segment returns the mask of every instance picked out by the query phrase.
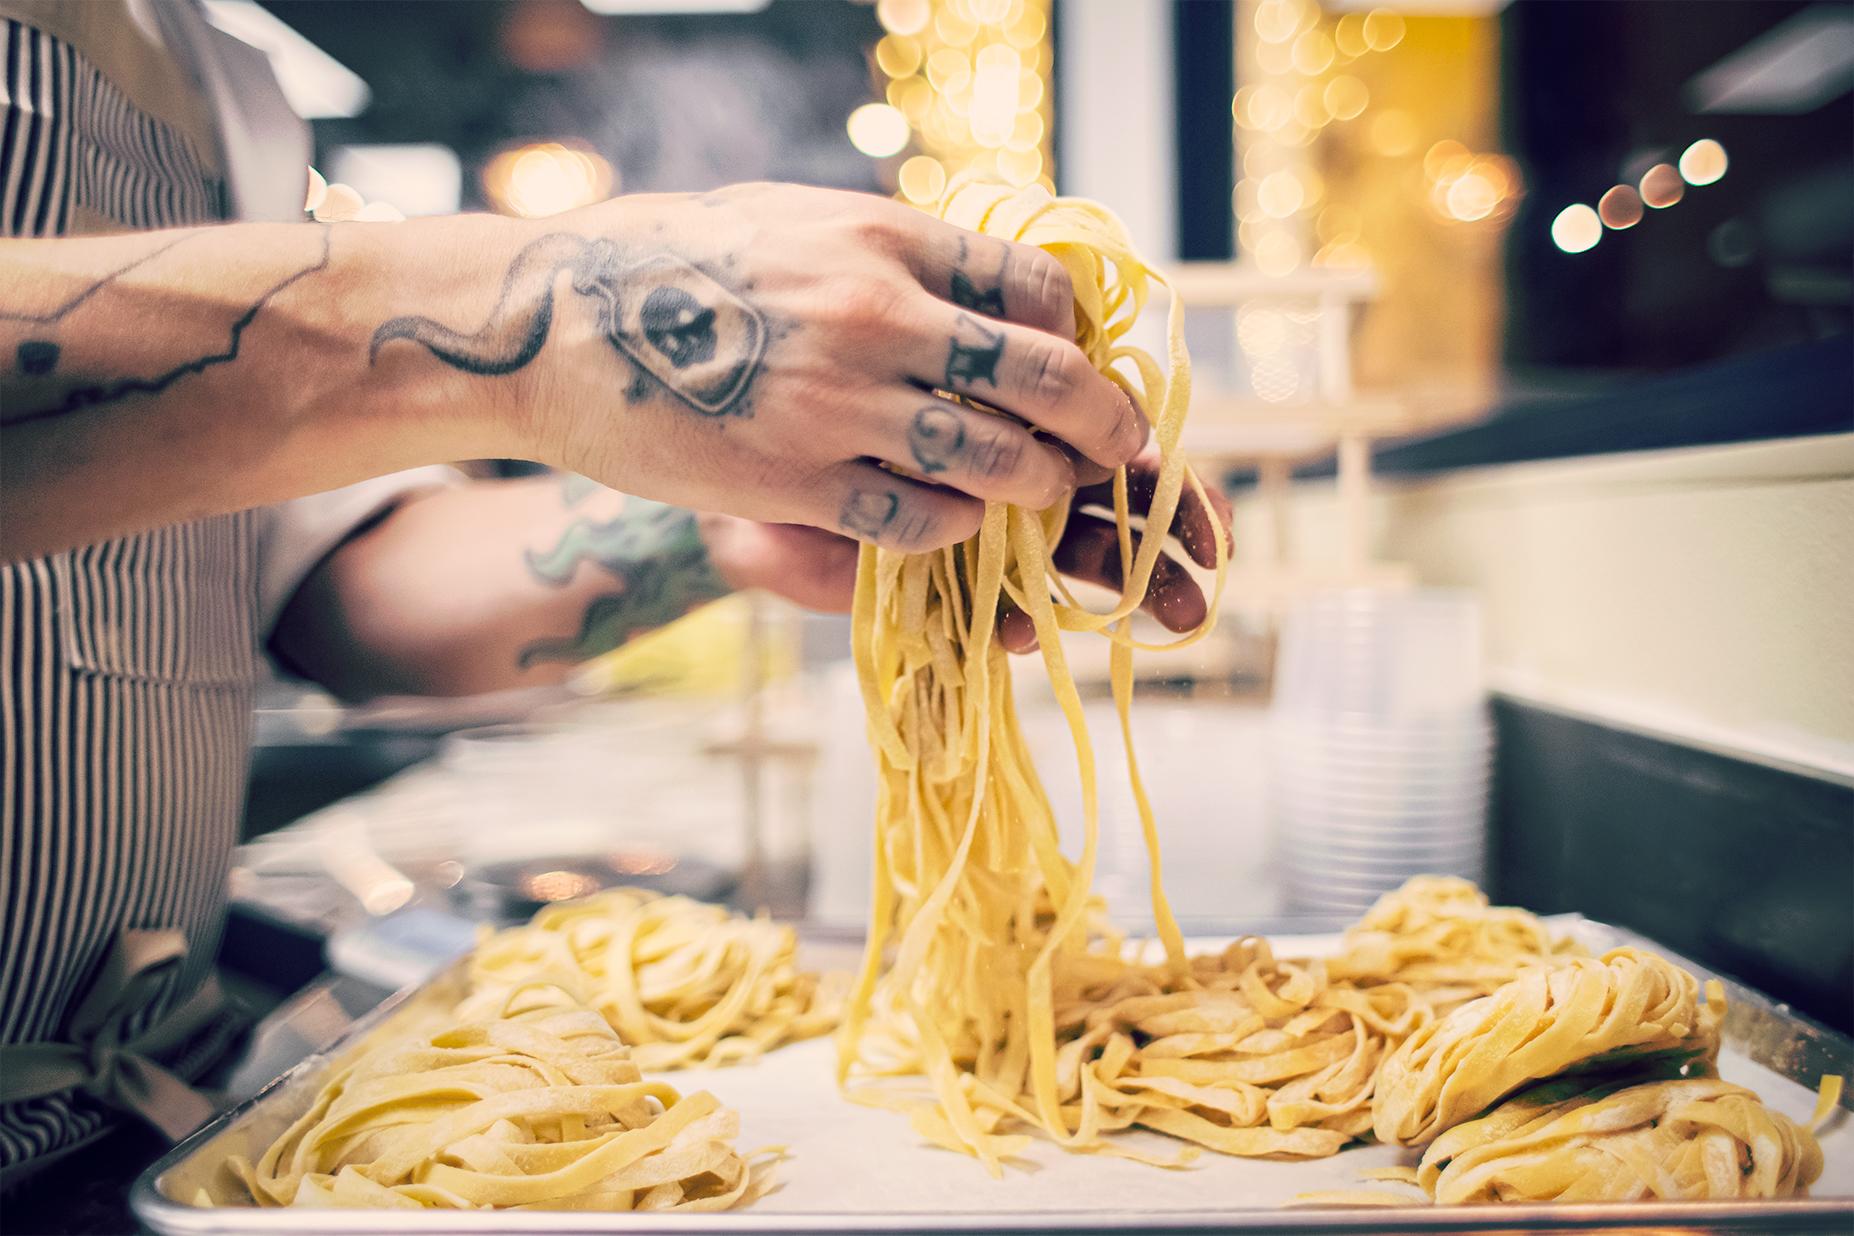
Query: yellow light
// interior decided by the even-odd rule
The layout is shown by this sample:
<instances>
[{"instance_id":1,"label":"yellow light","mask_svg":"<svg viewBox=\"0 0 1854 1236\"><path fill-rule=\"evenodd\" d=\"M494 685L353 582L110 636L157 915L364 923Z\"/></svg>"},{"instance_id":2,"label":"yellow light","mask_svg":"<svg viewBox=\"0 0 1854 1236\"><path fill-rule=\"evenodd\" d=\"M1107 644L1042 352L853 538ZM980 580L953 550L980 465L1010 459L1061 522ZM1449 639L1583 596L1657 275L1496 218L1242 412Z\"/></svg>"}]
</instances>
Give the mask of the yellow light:
<instances>
[{"instance_id":1,"label":"yellow light","mask_svg":"<svg viewBox=\"0 0 1854 1236\"><path fill-rule=\"evenodd\" d=\"M1324 101L1326 109L1336 120L1351 120L1362 114L1369 102L1369 90L1360 79L1347 73L1328 80L1324 90Z\"/></svg>"},{"instance_id":2,"label":"yellow light","mask_svg":"<svg viewBox=\"0 0 1854 1236\"><path fill-rule=\"evenodd\" d=\"M1665 209L1679 202L1684 195L1685 186L1679 174L1671 164L1661 163L1653 166L1645 173L1640 183L1639 192L1646 206L1656 209Z\"/></svg>"},{"instance_id":3,"label":"yellow light","mask_svg":"<svg viewBox=\"0 0 1854 1236\"><path fill-rule=\"evenodd\" d=\"M1037 108L1042 103L1044 95L1043 78L1034 70L1026 69L1020 77L1019 86L1020 107L1026 109Z\"/></svg>"},{"instance_id":4,"label":"yellow light","mask_svg":"<svg viewBox=\"0 0 1854 1236\"><path fill-rule=\"evenodd\" d=\"M1252 220L1243 220L1238 223L1237 236L1239 245L1244 252L1252 252L1262 233L1259 224Z\"/></svg>"},{"instance_id":5,"label":"yellow light","mask_svg":"<svg viewBox=\"0 0 1854 1236\"><path fill-rule=\"evenodd\" d=\"M1322 88L1317 83L1308 83L1296 93L1294 107L1294 120L1309 129L1323 128L1331 119L1327 109Z\"/></svg>"},{"instance_id":6,"label":"yellow light","mask_svg":"<svg viewBox=\"0 0 1854 1236\"><path fill-rule=\"evenodd\" d=\"M1472 222L1487 218L1499 204L1501 195L1497 187L1486 173L1479 167L1472 167L1448 185L1444 199L1446 212L1451 217L1462 222Z\"/></svg>"},{"instance_id":7,"label":"yellow light","mask_svg":"<svg viewBox=\"0 0 1854 1236\"><path fill-rule=\"evenodd\" d=\"M969 0L970 11L973 19L982 24L999 24L1008 20L1010 16L1013 0Z\"/></svg>"},{"instance_id":8,"label":"yellow light","mask_svg":"<svg viewBox=\"0 0 1854 1236\"><path fill-rule=\"evenodd\" d=\"M1644 214L1641 197L1632 185L1619 184L1606 191L1599 201L1597 211L1600 218L1605 225L1613 230L1626 230L1640 222Z\"/></svg>"},{"instance_id":9,"label":"yellow light","mask_svg":"<svg viewBox=\"0 0 1854 1236\"><path fill-rule=\"evenodd\" d=\"M1398 45L1404 37L1406 29L1404 20L1399 14L1379 8L1366 16L1362 28L1362 33L1365 43L1371 50L1381 52L1388 51Z\"/></svg>"},{"instance_id":10,"label":"yellow light","mask_svg":"<svg viewBox=\"0 0 1854 1236\"><path fill-rule=\"evenodd\" d=\"M1463 144L1452 139L1442 139L1432 145L1424 155L1423 163L1425 175L1432 181L1444 179L1471 159L1471 154Z\"/></svg>"},{"instance_id":11,"label":"yellow light","mask_svg":"<svg viewBox=\"0 0 1854 1236\"><path fill-rule=\"evenodd\" d=\"M937 160L929 156L917 155L906 160L901 166L898 173L898 184L901 191L910 201L921 204L936 202L944 190L947 178L944 166Z\"/></svg>"},{"instance_id":12,"label":"yellow light","mask_svg":"<svg viewBox=\"0 0 1854 1236\"><path fill-rule=\"evenodd\" d=\"M1690 185L1699 186L1712 184L1722 178L1728 168L1728 158L1724 147L1714 139L1701 139L1691 144L1680 156L1678 166L1681 175Z\"/></svg>"},{"instance_id":13,"label":"yellow light","mask_svg":"<svg viewBox=\"0 0 1854 1236\"><path fill-rule=\"evenodd\" d=\"M1040 45L1046 32L1046 19L1040 8L1028 7L1006 28L1005 35L1008 42L1021 50Z\"/></svg>"},{"instance_id":14,"label":"yellow light","mask_svg":"<svg viewBox=\"0 0 1854 1236\"><path fill-rule=\"evenodd\" d=\"M914 74L921 64L922 52L919 42L909 36L887 35L877 42L875 56L878 67L890 78L904 78Z\"/></svg>"},{"instance_id":15,"label":"yellow light","mask_svg":"<svg viewBox=\"0 0 1854 1236\"><path fill-rule=\"evenodd\" d=\"M992 44L983 48L978 54L972 89L971 117L974 140L984 147L1004 146L1012 134L1018 109L1018 87L1022 66L1021 58L1016 51L1002 44Z\"/></svg>"},{"instance_id":16,"label":"yellow light","mask_svg":"<svg viewBox=\"0 0 1854 1236\"><path fill-rule=\"evenodd\" d=\"M1316 231L1321 240L1330 243L1357 238L1361 229L1361 216L1355 208L1341 204L1331 204L1321 210L1316 221Z\"/></svg>"},{"instance_id":17,"label":"yellow light","mask_svg":"<svg viewBox=\"0 0 1854 1236\"><path fill-rule=\"evenodd\" d=\"M1316 253L1310 264L1319 267L1353 269L1367 268L1372 264L1369 251L1354 240L1345 240L1329 244Z\"/></svg>"},{"instance_id":18,"label":"yellow light","mask_svg":"<svg viewBox=\"0 0 1854 1236\"><path fill-rule=\"evenodd\" d=\"M1257 220L1263 215L1258 201L1257 180L1245 178L1238 180L1232 195L1233 209L1238 219L1247 222Z\"/></svg>"},{"instance_id":19,"label":"yellow light","mask_svg":"<svg viewBox=\"0 0 1854 1236\"><path fill-rule=\"evenodd\" d=\"M925 117L933 101L933 90L923 78L913 76L891 82L885 93L887 101L903 113L911 123L918 125Z\"/></svg>"},{"instance_id":20,"label":"yellow light","mask_svg":"<svg viewBox=\"0 0 1854 1236\"><path fill-rule=\"evenodd\" d=\"M926 76L934 88L944 93L960 90L969 85L972 75L971 63L966 53L958 49L942 47L936 50L926 59Z\"/></svg>"},{"instance_id":21,"label":"yellow light","mask_svg":"<svg viewBox=\"0 0 1854 1236\"><path fill-rule=\"evenodd\" d=\"M1410 153L1416 146L1419 136L1418 126L1410 113L1401 109L1390 108L1381 111L1370 121L1369 140L1374 152L1386 157L1399 157Z\"/></svg>"},{"instance_id":22,"label":"yellow light","mask_svg":"<svg viewBox=\"0 0 1854 1236\"><path fill-rule=\"evenodd\" d=\"M863 154L876 158L892 156L907 146L911 135L908 119L900 110L886 103L870 103L856 108L847 119L846 126L852 144Z\"/></svg>"},{"instance_id":23,"label":"yellow light","mask_svg":"<svg viewBox=\"0 0 1854 1236\"><path fill-rule=\"evenodd\" d=\"M1293 101L1282 88L1272 83L1244 87L1237 95L1238 108L1245 114L1237 119L1247 127L1268 131L1278 130L1292 117Z\"/></svg>"},{"instance_id":24,"label":"yellow light","mask_svg":"<svg viewBox=\"0 0 1854 1236\"><path fill-rule=\"evenodd\" d=\"M1323 30L1315 29L1298 36L1292 47L1292 62L1295 69L1306 76L1316 76L1324 72L1332 63L1334 56L1333 40Z\"/></svg>"},{"instance_id":25,"label":"yellow light","mask_svg":"<svg viewBox=\"0 0 1854 1236\"><path fill-rule=\"evenodd\" d=\"M1039 148L1045 132L1045 125L1042 117L1037 111L1021 111L1016 118L1010 135L1006 143L1007 148L1016 151L1025 151Z\"/></svg>"},{"instance_id":26,"label":"yellow light","mask_svg":"<svg viewBox=\"0 0 1854 1236\"><path fill-rule=\"evenodd\" d=\"M1005 150L997 156L996 164L998 172L1009 183L1017 187L1026 186L1036 181L1042 172L1042 155L1036 150L1024 152Z\"/></svg>"},{"instance_id":27,"label":"yellow light","mask_svg":"<svg viewBox=\"0 0 1854 1236\"><path fill-rule=\"evenodd\" d=\"M1249 145L1242 156L1242 167L1244 176L1257 180L1268 173L1267 164L1272 161L1272 152L1269 146L1259 141Z\"/></svg>"},{"instance_id":28,"label":"yellow light","mask_svg":"<svg viewBox=\"0 0 1854 1236\"><path fill-rule=\"evenodd\" d=\"M1286 219L1299 210L1305 199L1304 189L1300 181L1291 171L1277 171L1262 179L1257 191L1258 204L1262 212L1272 218Z\"/></svg>"},{"instance_id":29,"label":"yellow light","mask_svg":"<svg viewBox=\"0 0 1854 1236\"><path fill-rule=\"evenodd\" d=\"M1551 234L1554 244L1566 253L1582 253L1594 247L1601 239L1603 228L1597 212L1589 206L1579 203L1565 208L1556 217L1551 226Z\"/></svg>"},{"instance_id":30,"label":"yellow light","mask_svg":"<svg viewBox=\"0 0 1854 1236\"><path fill-rule=\"evenodd\" d=\"M1255 8L1254 25L1257 36L1265 43L1282 44L1291 40L1301 23L1301 14L1297 5L1287 0L1265 0Z\"/></svg>"},{"instance_id":31,"label":"yellow light","mask_svg":"<svg viewBox=\"0 0 1854 1236\"><path fill-rule=\"evenodd\" d=\"M942 5L934 20L934 31L943 42L951 46L964 46L971 43L978 33L977 25L963 16L951 5Z\"/></svg>"},{"instance_id":32,"label":"yellow light","mask_svg":"<svg viewBox=\"0 0 1854 1236\"><path fill-rule=\"evenodd\" d=\"M877 0L877 18L884 29L891 33L906 35L918 34L927 27L932 14L928 0Z\"/></svg>"},{"instance_id":33,"label":"yellow light","mask_svg":"<svg viewBox=\"0 0 1854 1236\"><path fill-rule=\"evenodd\" d=\"M1292 70L1292 51L1290 45L1283 43L1264 43L1256 45L1255 54L1258 67L1266 76L1284 76Z\"/></svg>"},{"instance_id":34,"label":"yellow light","mask_svg":"<svg viewBox=\"0 0 1854 1236\"><path fill-rule=\"evenodd\" d=\"M1365 39L1363 30L1365 19L1364 15L1354 12L1342 16L1336 24L1333 37L1337 50L1346 57L1355 58L1365 55L1370 49Z\"/></svg>"},{"instance_id":35,"label":"yellow light","mask_svg":"<svg viewBox=\"0 0 1854 1236\"><path fill-rule=\"evenodd\" d=\"M535 144L501 152L492 159L482 174L486 194L501 211L525 217L545 217L588 205L605 198L612 190L615 177L610 163L592 151L550 142Z\"/></svg>"},{"instance_id":36,"label":"yellow light","mask_svg":"<svg viewBox=\"0 0 1854 1236\"><path fill-rule=\"evenodd\" d=\"M1317 170L1309 164L1298 169L1295 174L1302 189L1302 202L1301 209L1308 209L1320 201L1324 193L1324 179Z\"/></svg>"}]
</instances>

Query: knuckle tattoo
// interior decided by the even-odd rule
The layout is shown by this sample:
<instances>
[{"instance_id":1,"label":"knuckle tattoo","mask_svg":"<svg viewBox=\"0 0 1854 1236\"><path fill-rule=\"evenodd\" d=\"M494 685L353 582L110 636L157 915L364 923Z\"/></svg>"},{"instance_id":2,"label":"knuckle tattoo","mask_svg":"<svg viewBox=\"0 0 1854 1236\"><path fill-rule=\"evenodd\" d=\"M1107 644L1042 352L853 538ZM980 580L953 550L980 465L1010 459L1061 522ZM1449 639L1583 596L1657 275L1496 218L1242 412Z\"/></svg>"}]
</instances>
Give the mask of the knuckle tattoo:
<instances>
[{"instance_id":1,"label":"knuckle tattoo","mask_svg":"<svg viewBox=\"0 0 1854 1236\"><path fill-rule=\"evenodd\" d=\"M839 513L839 522L843 530L861 539L873 540L882 536L894 521L900 509L900 494L894 490L873 490L854 487L845 499Z\"/></svg>"},{"instance_id":2,"label":"knuckle tattoo","mask_svg":"<svg viewBox=\"0 0 1854 1236\"><path fill-rule=\"evenodd\" d=\"M1022 461L1024 446L1022 438L1005 426L1001 426L989 434L976 453L975 471L987 478L1009 477L1016 474Z\"/></svg>"},{"instance_id":3,"label":"knuckle tattoo","mask_svg":"<svg viewBox=\"0 0 1854 1236\"><path fill-rule=\"evenodd\" d=\"M1004 331L987 326L982 320L962 312L956 319L944 375L944 386L950 390L970 389L982 381L995 388L997 384L997 367L1005 348Z\"/></svg>"},{"instance_id":4,"label":"knuckle tattoo","mask_svg":"<svg viewBox=\"0 0 1854 1236\"><path fill-rule=\"evenodd\" d=\"M916 412L910 426L909 443L912 455L923 474L931 476L945 471L966 450L967 438L964 420L960 414L946 406L936 404L924 407Z\"/></svg>"}]
</instances>

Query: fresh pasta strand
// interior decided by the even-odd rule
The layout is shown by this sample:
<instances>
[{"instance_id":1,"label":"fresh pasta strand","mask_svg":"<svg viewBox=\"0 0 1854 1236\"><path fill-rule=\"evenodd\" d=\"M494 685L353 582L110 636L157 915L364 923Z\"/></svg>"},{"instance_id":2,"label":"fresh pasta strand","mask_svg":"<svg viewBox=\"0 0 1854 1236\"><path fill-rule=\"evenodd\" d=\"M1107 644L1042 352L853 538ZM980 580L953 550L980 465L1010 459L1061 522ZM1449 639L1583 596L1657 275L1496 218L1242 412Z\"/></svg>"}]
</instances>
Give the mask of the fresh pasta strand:
<instances>
[{"instance_id":1,"label":"fresh pasta strand","mask_svg":"<svg viewBox=\"0 0 1854 1236\"><path fill-rule=\"evenodd\" d=\"M1581 958L1531 967L1492 994L1463 1005L1412 1035L1382 1064L1374 1098L1374 1129L1380 1141L1419 1146L1530 1082L1568 1072L1654 1059L1679 1064L1695 1059L1709 1065L1716 1056L1724 1010L1723 991L1715 981L1702 990L1694 976L1657 956L1628 947L1613 949L1599 959Z\"/></svg>"},{"instance_id":2,"label":"fresh pasta strand","mask_svg":"<svg viewBox=\"0 0 1854 1236\"><path fill-rule=\"evenodd\" d=\"M1111 681L1153 868L1153 905L1171 973L1188 973L1181 939L1160 885L1156 831L1132 753L1127 712L1132 689L1133 614L1146 592L1166 538L1133 530L1124 469L1112 487L1126 580L1118 599L1103 612L1084 608L1060 581L1051 556L1066 526L1066 503L1041 513L993 502L975 538L937 553L907 555L864 547L854 613L855 657L879 764L875 888L868 943L841 1040L840 1075L920 1074L931 1082L934 1102L914 1105L915 1125L938 1143L975 1155L993 1171L1022 1144L999 1125L1023 1122L1070 1148L1100 1149L1102 1130L1127 1124L1059 1059L1058 1006L1121 967L1118 937L1102 929L1099 902L1091 893L1098 825L1094 755L1059 633L1090 630L1112 640ZM1042 247L1066 266L1076 291L1076 339L1097 369L1128 389L1147 412L1162 462L1145 527L1168 530L1185 489L1203 495L1178 446L1189 404L1189 364L1182 337L1182 306L1174 296L1168 312L1168 367L1124 341L1158 277L1140 261L1117 219L1096 204L969 181L954 185L941 205L943 218L972 230ZM1032 618L1052 685L1074 740L1084 804L1080 858L1062 854L1058 829L1017 724L1005 654L994 640L996 611L1006 596ZM1218 529L1216 583L1219 592L1229 551ZM1202 638L1214 620L1214 603L1204 624L1175 642Z\"/></svg>"},{"instance_id":3,"label":"fresh pasta strand","mask_svg":"<svg viewBox=\"0 0 1854 1236\"><path fill-rule=\"evenodd\" d=\"M1441 1204L1489 1202L1680 1200L1789 1197L1806 1189L1822 1174L1824 1156L1812 1131L1765 1107L1753 1092L1715 1078L1705 1077L1588 1087L1576 1080L1551 1082L1516 1095L1482 1117L1450 1129L1429 1145L1419 1168L1419 1183Z\"/></svg>"},{"instance_id":4,"label":"fresh pasta strand","mask_svg":"<svg viewBox=\"0 0 1854 1236\"><path fill-rule=\"evenodd\" d=\"M600 1015L584 1008L546 1006L525 1013L460 1024L444 1023L366 1052L326 1083L309 1109L252 1164L236 1157L228 1164L259 1206L649 1210L717 1211L742 1203L756 1191L755 1173L733 1146L739 1118L706 1092L684 1096L665 1084L645 1081L630 1054Z\"/></svg>"},{"instance_id":5,"label":"fresh pasta strand","mask_svg":"<svg viewBox=\"0 0 1854 1236\"><path fill-rule=\"evenodd\" d=\"M733 915L723 907L632 888L621 888L541 909L530 923L493 934L481 943L468 962L472 991L457 1013L467 1020L504 1007L510 992L526 988L529 1006L546 1001L536 988L551 985L565 1002L596 1010L632 1050L640 1068L651 1071L747 1061L778 1045L827 1033L839 1023L846 979L803 972L796 960L797 935L791 926Z\"/></svg>"}]
</instances>

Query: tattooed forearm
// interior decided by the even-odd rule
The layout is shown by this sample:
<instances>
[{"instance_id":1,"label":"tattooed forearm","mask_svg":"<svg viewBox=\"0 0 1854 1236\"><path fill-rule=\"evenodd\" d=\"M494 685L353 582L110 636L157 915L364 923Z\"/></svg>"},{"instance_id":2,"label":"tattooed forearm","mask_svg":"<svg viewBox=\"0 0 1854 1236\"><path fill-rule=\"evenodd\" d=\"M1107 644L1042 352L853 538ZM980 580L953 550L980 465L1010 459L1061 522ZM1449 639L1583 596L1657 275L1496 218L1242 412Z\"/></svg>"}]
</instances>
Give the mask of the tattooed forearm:
<instances>
[{"instance_id":1,"label":"tattooed forearm","mask_svg":"<svg viewBox=\"0 0 1854 1236\"><path fill-rule=\"evenodd\" d=\"M553 324L555 283L563 272L570 274L572 290L595 303L601 333L638 371L697 411L712 416L747 414L746 396L764 356L769 330L760 312L706 274L672 254L630 257L609 241L556 232L533 241L519 253L505 275L501 293L487 320L474 332L464 333L424 316L403 316L382 324L371 339L370 359L395 339L417 342L450 366L489 377L515 372L533 361L547 341Z\"/></svg>"},{"instance_id":2,"label":"tattooed forearm","mask_svg":"<svg viewBox=\"0 0 1854 1236\"><path fill-rule=\"evenodd\" d=\"M7 425L17 425L111 403L130 396L159 394L183 379L235 361L240 357L243 334L276 297L300 281L329 268L331 235L328 225L317 225L319 236L314 258L264 289L226 328L226 344L204 354L192 356L149 376L122 377L70 386L50 405L0 417ZM54 309L42 313L0 312L0 321L18 321L36 325L56 325L130 271L149 262L202 232L178 237L95 282ZM33 378L47 378L58 368L65 346L54 340L35 337L20 341L15 348L15 363L18 373Z\"/></svg>"},{"instance_id":3,"label":"tattooed forearm","mask_svg":"<svg viewBox=\"0 0 1854 1236\"><path fill-rule=\"evenodd\" d=\"M585 562L617 579L618 590L600 595L588 605L574 635L534 641L521 648L517 663L524 669L543 662L577 662L609 652L641 634L662 627L698 607L731 591L712 564L692 513L638 498L627 498L624 509L610 521L578 520L570 524L550 548L524 554L531 576L550 587L567 587ZM566 503L571 508L582 496L571 477L567 482Z\"/></svg>"}]
</instances>

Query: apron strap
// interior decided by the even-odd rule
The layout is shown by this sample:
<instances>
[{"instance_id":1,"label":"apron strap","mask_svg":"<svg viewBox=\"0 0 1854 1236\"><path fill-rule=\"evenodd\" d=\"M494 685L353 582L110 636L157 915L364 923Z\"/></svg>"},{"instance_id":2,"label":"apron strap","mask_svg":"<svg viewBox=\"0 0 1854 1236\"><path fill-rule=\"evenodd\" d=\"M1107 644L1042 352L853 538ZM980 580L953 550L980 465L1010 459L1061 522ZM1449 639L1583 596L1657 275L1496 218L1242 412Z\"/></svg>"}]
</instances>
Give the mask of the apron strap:
<instances>
[{"instance_id":1,"label":"apron strap","mask_svg":"<svg viewBox=\"0 0 1854 1236\"><path fill-rule=\"evenodd\" d=\"M216 977L210 976L193 995L133 1038L125 1038L128 1021L152 1002L186 958L185 936L174 930L126 930L120 933L95 981L69 1021L69 1041L0 1044L0 1103L17 1102L77 1089L115 1107L134 1112L176 1141L213 1115L213 1103L151 1057L180 1046L211 1022L224 1005Z\"/></svg>"}]
</instances>

